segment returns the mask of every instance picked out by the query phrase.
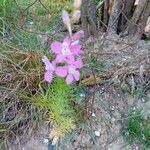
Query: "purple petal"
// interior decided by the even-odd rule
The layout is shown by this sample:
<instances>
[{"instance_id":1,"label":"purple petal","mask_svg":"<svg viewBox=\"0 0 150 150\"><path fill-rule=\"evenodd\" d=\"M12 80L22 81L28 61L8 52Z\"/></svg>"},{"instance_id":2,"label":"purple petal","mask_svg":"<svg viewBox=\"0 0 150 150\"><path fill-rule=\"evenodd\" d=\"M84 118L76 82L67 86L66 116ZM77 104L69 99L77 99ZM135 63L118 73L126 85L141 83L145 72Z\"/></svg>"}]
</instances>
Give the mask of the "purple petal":
<instances>
[{"instance_id":1,"label":"purple petal","mask_svg":"<svg viewBox=\"0 0 150 150\"><path fill-rule=\"evenodd\" d=\"M45 66L45 70L54 70L55 66L52 65L52 64L46 56L43 56L42 61L44 62Z\"/></svg>"},{"instance_id":2,"label":"purple petal","mask_svg":"<svg viewBox=\"0 0 150 150\"><path fill-rule=\"evenodd\" d=\"M71 84L73 81L73 76L72 75L68 75L66 78L66 82L67 84Z\"/></svg>"},{"instance_id":3,"label":"purple petal","mask_svg":"<svg viewBox=\"0 0 150 150\"><path fill-rule=\"evenodd\" d=\"M82 68L83 67L83 63L81 59L79 58L78 57L77 61L74 62L75 67L78 68Z\"/></svg>"},{"instance_id":4,"label":"purple petal","mask_svg":"<svg viewBox=\"0 0 150 150\"><path fill-rule=\"evenodd\" d=\"M76 40L71 43L72 46L77 45L79 44L79 40Z\"/></svg>"},{"instance_id":5,"label":"purple petal","mask_svg":"<svg viewBox=\"0 0 150 150\"><path fill-rule=\"evenodd\" d=\"M76 70L75 66L71 65L69 66L68 67L68 72L69 74L73 74L77 71Z\"/></svg>"},{"instance_id":6,"label":"purple petal","mask_svg":"<svg viewBox=\"0 0 150 150\"><path fill-rule=\"evenodd\" d=\"M80 75L79 71L75 71L73 75L76 81L79 81L80 77Z\"/></svg>"},{"instance_id":7,"label":"purple petal","mask_svg":"<svg viewBox=\"0 0 150 150\"><path fill-rule=\"evenodd\" d=\"M68 35L66 38L65 36L63 43L65 42L68 43L69 46L71 43L71 39Z\"/></svg>"},{"instance_id":8,"label":"purple petal","mask_svg":"<svg viewBox=\"0 0 150 150\"><path fill-rule=\"evenodd\" d=\"M51 82L53 78L53 73L50 71L46 71L44 76L44 80L48 82Z\"/></svg>"},{"instance_id":9,"label":"purple petal","mask_svg":"<svg viewBox=\"0 0 150 150\"><path fill-rule=\"evenodd\" d=\"M78 55L80 53L81 47L80 45L72 45L74 46L70 46L72 47L70 48L72 52L74 55Z\"/></svg>"},{"instance_id":10,"label":"purple petal","mask_svg":"<svg viewBox=\"0 0 150 150\"><path fill-rule=\"evenodd\" d=\"M73 35L73 39L74 41L79 40L83 37L84 37L84 32L85 31L81 30L77 32Z\"/></svg>"},{"instance_id":11,"label":"purple petal","mask_svg":"<svg viewBox=\"0 0 150 150\"><path fill-rule=\"evenodd\" d=\"M59 54L61 51L62 47L62 43L61 43L57 41L56 41L51 44L51 48L54 53Z\"/></svg>"},{"instance_id":12,"label":"purple petal","mask_svg":"<svg viewBox=\"0 0 150 150\"><path fill-rule=\"evenodd\" d=\"M65 77L67 74L67 68L65 67L57 67L55 71L56 75L60 77Z\"/></svg>"},{"instance_id":13,"label":"purple petal","mask_svg":"<svg viewBox=\"0 0 150 150\"><path fill-rule=\"evenodd\" d=\"M56 56L56 60L55 58L56 63L60 63L64 61L65 59L65 57L63 55L59 54Z\"/></svg>"},{"instance_id":14,"label":"purple petal","mask_svg":"<svg viewBox=\"0 0 150 150\"><path fill-rule=\"evenodd\" d=\"M72 64L74 63L75 59L73 55L71 55L67 56L67 60L66 58L67 63L71 65Z\"/></svg>"}]
</instances>

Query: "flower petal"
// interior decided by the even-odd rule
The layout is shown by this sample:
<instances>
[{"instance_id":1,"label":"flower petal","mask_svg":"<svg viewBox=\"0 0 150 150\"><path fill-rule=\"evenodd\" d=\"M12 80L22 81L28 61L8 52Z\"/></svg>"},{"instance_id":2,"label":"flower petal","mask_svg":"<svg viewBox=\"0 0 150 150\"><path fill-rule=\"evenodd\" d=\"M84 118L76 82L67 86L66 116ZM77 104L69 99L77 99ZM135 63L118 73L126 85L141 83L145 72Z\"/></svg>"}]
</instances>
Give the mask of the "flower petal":
<instances>
[{"instance_id":1,"label":"flower petal","mask_svg":"<svg viewBox=\"0 0 150 150\"><path fill-rule=\"evenodd\" d=\"M78 80L79 82L80 76L80 75L79 71L75 71L73 75L73 76L77 82Z\"/></svg>"},{"instance_id":2,"label":"flower petal","mask_svg":"<svg viewBox=\"0 0 150 150\"><path fill-rule=\"evenodd\" d=\"M52 64L46 56L43 56L42 61L44 62L45 66L45 70L54 70L54 66Z\"/></svg>"},{"instance_id":3,"label":"flower petal","mask_svg":"<svg viewBox=\"0 0 150 150\"><path fill-rule=\"evenodd\" d=\"M72 45L74 46L70 46L72 47L70 48L72 53L75 55L76 55L80 54L81 46L79 45Z\"/></svg>"},{"instance_id":4,"label":"flower petal","mask_svg":"<svg viewBox=\"0 0 150 150\"><path fill-rule=\"evenodd\" d=\"M76 70L75 66L71 65L69 66L68 67L68 72L69 74L73 74L77 71Z\"/></svg>"},{"instance_id":5,"label":"flower petal","mask_svg":"<svg viewBox=\"0 0 150 150\"><path fill-rule=\"evenodd\" d=\"M68 55L70 56L67 56L66 62L70 65L72 65L74 63L75 59L73 55Z\"/></svg>"},{"instance_id":6,"label":"flower petal","mask_svg":"<svg viewBox=\"0 0 150 150\"><path fill-rule=\"evenodd\" d=\"M51 48L54 53L59 54L61 51L62 47L62 43L61 43L57 41L56 41L51 44Z\"/></svg>"},{"instance_id":7,"label":"flower petal","mask_svg":"<svg viewBox=\"0 0 150 150\"><path fill-rule=\"evenodd\" d=\"M84 35L84 31L82 30L80 30L74 34L72 38L73 38L73 41L80 40Z\"/></svg>"},{"instance_id":8,"label":"flower petal","mask_svg":"<svg viewBox=\"0 0 150 150\"><path fill-rule=\"evenodd\" d=\"M60 77L65 77L67 74L67 68L65 67L57 67L55 71L56 75Z\"/></svg>"},{"instance_id":9,"label":"flower petal","mask_svg":"<svg viewBox=\"0 0 150 150\"><path fill-rule=\"evenodd\" d=\"M59 54L56 56L55 62L56 60L56 63L60 63L64 61L65 61L65 57L63 55Z\"/></svg>"},{"instance_id":10,"label":"flower petal","mask_svg":"<svg viewBox=\"0 0 150 150\"><path fill-rule=\"evenodd\" d=\"M83 67L83 63L81 59L79 58L78 57L77 61L74 62L75 67L78 68L82 68Z\"/></svg>"},{"instance_id":11,"label":"flower petal","mask_svg":"<svg viewBox=\"0 0 150 150\"><path fill-rule=\"evenodd\" d=\"M67 84L71 84L73 81L73 76L72 75L68 75L66 78L66 82Z\"/></svg>"},{"instance_id":12,"label":"flower petal","mask_svg":"<svg viewBox=\"0 0 150 150\"><path fill-rule=\"evenodd\" d=\"M53 73L50 71L46 71L44 76L44 80L48 82L51 82L53 78Z\"/></svg>"},{"instance_id":13,"label":"flower petal","mask_svg":"<svg viewBox=\"0 0 150 150\"><path fill-rule=\"evenodd\" d=\"M69 46L71 43L71 38L68 36L66 36L63 41L64 44L64 42L68 43Z\"/></svg>"}]
</instances>

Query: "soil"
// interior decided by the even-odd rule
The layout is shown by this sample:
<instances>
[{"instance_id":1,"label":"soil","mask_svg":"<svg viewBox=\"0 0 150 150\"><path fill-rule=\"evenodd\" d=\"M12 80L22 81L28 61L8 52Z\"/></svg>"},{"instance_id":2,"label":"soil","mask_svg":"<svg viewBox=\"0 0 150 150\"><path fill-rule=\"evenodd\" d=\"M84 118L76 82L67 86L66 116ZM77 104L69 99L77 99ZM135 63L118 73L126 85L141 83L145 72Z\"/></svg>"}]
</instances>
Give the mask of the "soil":
<instances>
[{"instance_id":1,"label":"soil","mask_svg":"<svg viewBox=\"0 0 150 150\"><path fill-rule=\"evenodd\" d=\"M104 82L103 84L99 83L98 85L94 86L86 86L86 101L88 98L88 103L91 104L93 99L93 108L91 113L89 109L89 117L85 124L81 124L80 131L70 140L64 145L58 148L62 150L91 150L95 149L100 150L140 150L140 145L136 144L129 145L124 139L121 132L126 120L129 116L130 112L134 112L137 108L141 107L148 111L150 110L150 46L150 41L139 40L135 37L121 38L117 35L101 35L97 41L92 38L88 39L84 46L85 50L85 59L92 54L96 57L96 63L98 63L97 67L101 71L96 73L102 78L111 80L113 82ZM35 136L30 138L27 142L18 148L13 148L9 150L50 150L50 146L47 142L49 136L49 132L47 128L43 125L39 131ZM138 96L130 92L132 87L131 81L138 85L142 85L143 89ZM123 83L126 89L126 93L123 93L120 84ZM87 74L91 73L91 69L89 69ZM59 142L61 143L64 139Z\"/></svg>"}]
</instances>

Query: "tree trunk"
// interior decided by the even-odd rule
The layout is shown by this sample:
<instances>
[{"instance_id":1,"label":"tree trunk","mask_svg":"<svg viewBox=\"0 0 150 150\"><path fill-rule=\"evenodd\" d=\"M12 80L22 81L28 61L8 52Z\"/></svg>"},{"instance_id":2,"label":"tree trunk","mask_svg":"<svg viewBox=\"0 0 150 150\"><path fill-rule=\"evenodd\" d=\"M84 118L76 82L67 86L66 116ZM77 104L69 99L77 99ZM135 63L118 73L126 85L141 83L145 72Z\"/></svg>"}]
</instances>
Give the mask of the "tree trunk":
<instances>
[{"instance_id":1,"label":"tree trunk","mask_svg":"<svg viewBox=\"0 0 150 150\"><path fill-rule=\"evenodd\" d=\"M117 33L119 19L120 15L122 10L121 11L122 7L122 0L115 0L115 2L113 6L112 13L112 15L111 15L109 20L107 32L110 33Z\"/></svg>"},{"instance_id":2,"label":"tree trunk","mask_svg":"<svg viewBox=\"0 0 150 150\"><path fill-rule=\"evenodd\" d=\"M135 0L124 0L123 3L122 18L121 25L120 29L121 27L121 31L123 31L126 27L127 22L129 22L129 21L132 17L133 13Z\"/></svg>"},{"instance_id":3,"label":"tree trunk","mask_svg":"<svg viewBox=\"0 0 150 150\"><path fill-rule=\"evenodd\" d=\"M108 12L109 10L109 0L105 0L104 5L104 10L103 21L104 25L103 26L103 30L106 31L106 28L108 24L109 16Z\"/></svg>"},{"instance_id":4,"label":"tree trunk","mask_svg":"<svg viewBox=\"0 0 150 150\"><path fill-rule=\"evenodd\" d=\"M85 37L88 38L91 34L95 36L97 35L97 30L96 21L97 23L96 16L96 6L94 5L94 1L92 0L84 0L82 1L81 12L81 18L83 29L85 33Z\"/></svg>"},{"instance_id":5,"label":"tree trunk","mask_svg":"<svg viewBox=\"0 0 150 150\"><path fill-rule=\"evenodd\" d=\"M81 17L82 27L84 31L85 37L86 38L88 38L89 37L88 26L87 13L88 15L87 8L88 4L88 0L84 0L83 2L82 0L81 11Z\"/></svg>"},{"instance_id":6,"label":"tree trunk","mask_svg":"<svg viewBox=\"0 0 150 150\"><path fill-rule=\"evenodd\" d=\"M140 0L138 5L134 13L128 28L128 32L131 34L140 33L141 31L141 34L144 30L145 24L146 26L147 19L150 15L150 0Z\"/></svg>"}]
</instances>

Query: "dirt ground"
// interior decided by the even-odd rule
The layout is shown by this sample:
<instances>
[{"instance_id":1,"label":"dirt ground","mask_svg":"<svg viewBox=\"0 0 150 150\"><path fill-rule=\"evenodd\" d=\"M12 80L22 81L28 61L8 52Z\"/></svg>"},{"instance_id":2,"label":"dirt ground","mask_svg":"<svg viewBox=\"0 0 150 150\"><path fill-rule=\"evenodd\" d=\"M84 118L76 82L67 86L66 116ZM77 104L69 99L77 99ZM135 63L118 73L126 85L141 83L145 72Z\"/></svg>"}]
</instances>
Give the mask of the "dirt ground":
<instances>
[{"instance_id":1,"label":"dirt ground","mask_svg":"<svg viewBox=\"0 0 150 150\"><path fill-rule=\"evenodd\" d=\"M91 115L90 113L90 118L85 124L81 124L80 131L75 134L65 145L61 145L58 149L65 150L126 150L140 150L140 145L136 144L131 145L127 144L122 136L121 129L126 120L129 116L130 112L132 112L138 108L142 107L144 110L149 111L150 109L150 41L139 40L135 38L130 37L126 38L121 38L117 35L109 36L101 35L99 39L95 41L92 37L88 39L84 46L85 50L85 59L92 54L96 59L96 65L100 71L96 74L105 79L110 80L110 82L105 82L102 84L101 82L95 86L86 87L86 91L84 100L93 101L93 107ZM49 138L49 130L43 125L37 134L32 137L18 148L13 148L9 150L50 150ZM130 92L132 86L131 82L143 86L143 90L141 90L138 96ZM120 83L124 83L127 92L123 95L121 88ZM90 68L88 71L91 72ZM64 139L59 142L61 143Z\"/></svg>"}]
</instances>

